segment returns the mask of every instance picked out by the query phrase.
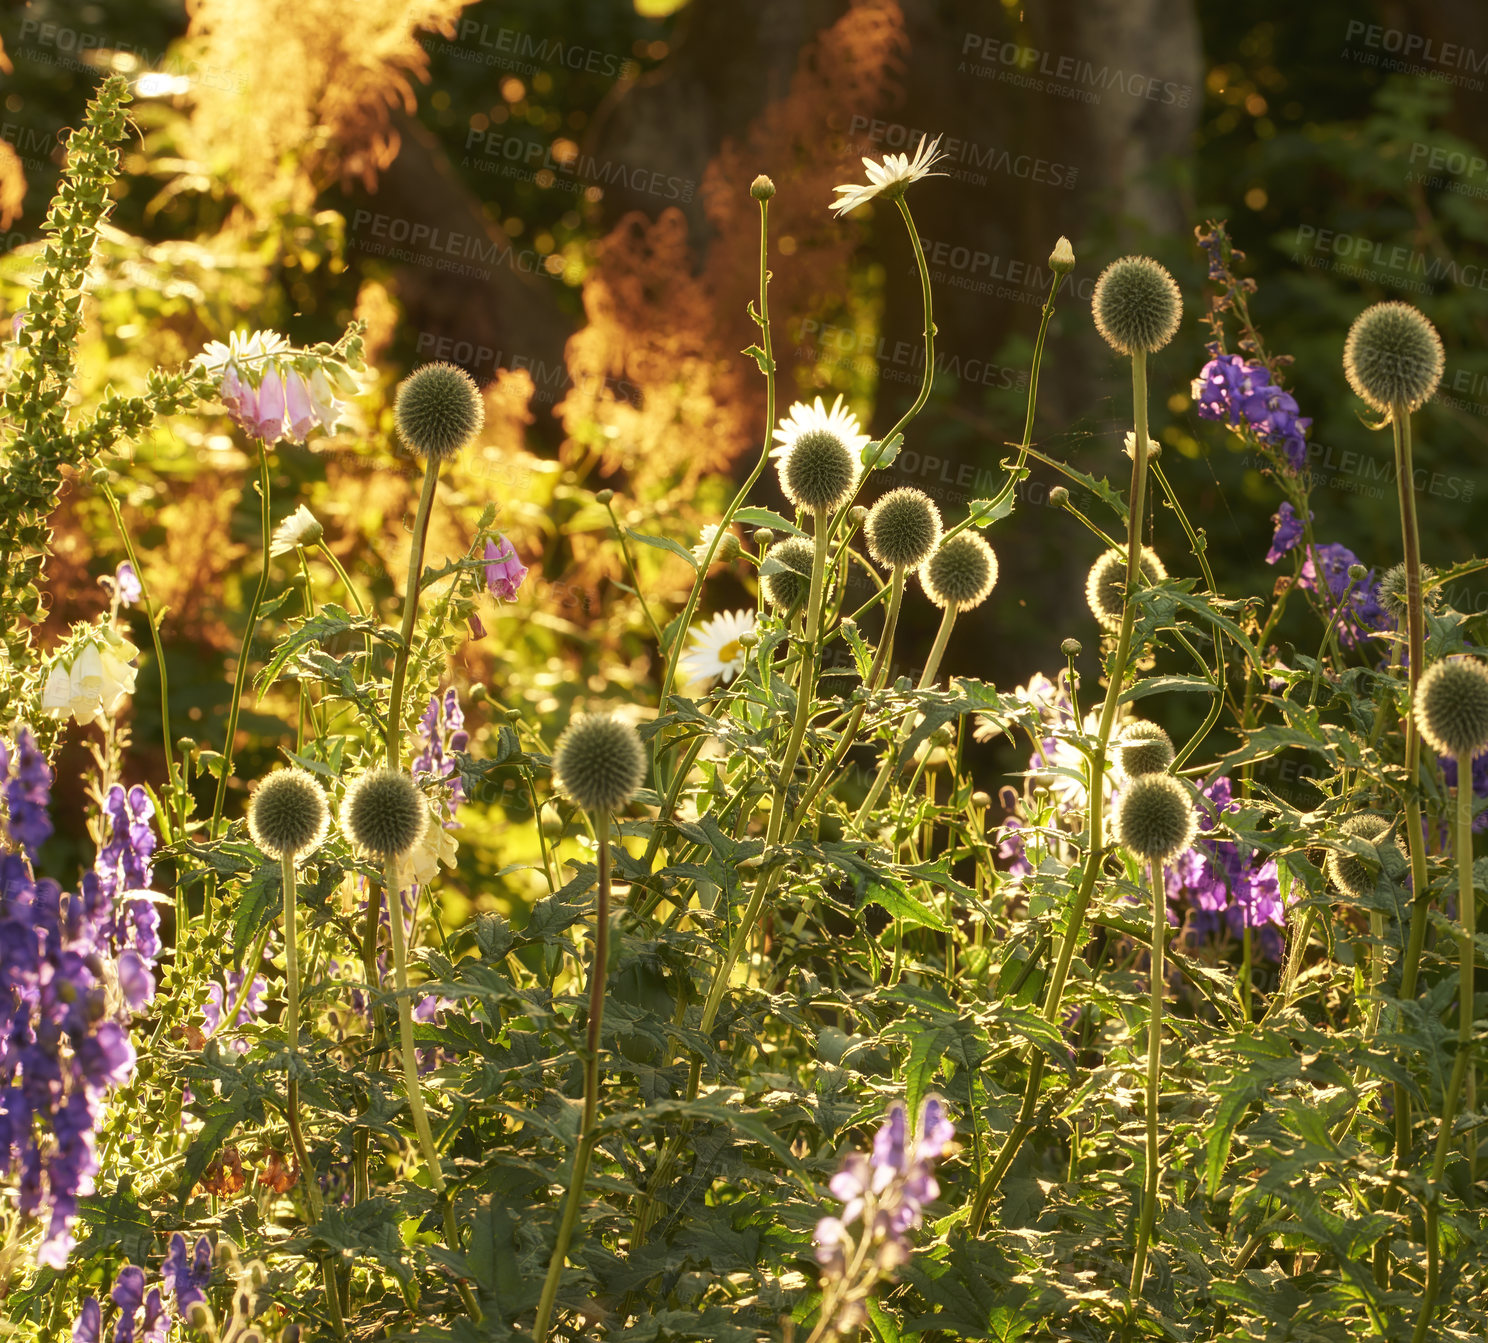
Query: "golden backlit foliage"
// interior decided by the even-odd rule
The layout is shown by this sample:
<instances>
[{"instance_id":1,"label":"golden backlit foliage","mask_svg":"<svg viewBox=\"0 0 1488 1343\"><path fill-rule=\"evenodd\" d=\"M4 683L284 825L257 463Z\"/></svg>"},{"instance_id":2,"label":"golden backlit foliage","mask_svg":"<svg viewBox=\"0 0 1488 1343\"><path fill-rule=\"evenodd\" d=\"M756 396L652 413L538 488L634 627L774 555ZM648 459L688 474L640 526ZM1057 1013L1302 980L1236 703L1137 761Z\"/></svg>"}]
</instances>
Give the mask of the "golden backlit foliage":
<instances>
[{"instance_id":1,"label":"golden backlit foliage","mask_svg":"<svg viewBox=\"0 0 1488 1343\"><path fill-rule=\"evenodd\" d=\"M20 215L26 191L26 181L21 161L14 147L5 140L0 139L0 228L9 228L12 222ZM0 41L0 73L9 74L13 72L13 67L4 50L3 41Z\"/></svg>"},{"instance_id":2,"label":"golden backlit foliage","mask_svg":"<svg viewBox=\"0 0 1488 1343\"><path fill-rule=\"evenodd\" d=\"M420 32L454 36L456 18L471 0L190 0L188 39L208 76L198 80L192 126L204 159L222 161L244 198L252 205L307 208L319 187L336 180L359 180L369 189L398 152L399 139L390 119L393 108L416 111L415 82L427 81L429 58L419 39Z\"/></svg>"},{"instance_id":3,"label":"golden backlit foliage","mask_svg":"<svg viewBox=\"0 0 1488 1343\"><path fill-rule=\"evenodd\" d=\"M653 221L637 211L624 217L597 247L597 262L582 288L587 325L568 342L566 355L574 387L557 408L568 436L566 460L598 454L601 473L624 471L637 498L672 483L685 495L702 475L723 470L761 437L764 384L754 363L738 353L760 336L746 309L757 293L758 216L748 188L758 172L773 174L782 188L771 203L771 317L778 364L786 342L777 338L846 289L855 232L830 216L831 187L863 171L846 140L848 110L877 107L889 93L905 42L903 16L895 0L862 0L803 48L788 93L765 108L740 141L727 141L703 176L703 198L713 232L700 265L693 252L684 215L672 208ZM839 133L823 137L822 125Z\"/></svg>"}]
</instances>

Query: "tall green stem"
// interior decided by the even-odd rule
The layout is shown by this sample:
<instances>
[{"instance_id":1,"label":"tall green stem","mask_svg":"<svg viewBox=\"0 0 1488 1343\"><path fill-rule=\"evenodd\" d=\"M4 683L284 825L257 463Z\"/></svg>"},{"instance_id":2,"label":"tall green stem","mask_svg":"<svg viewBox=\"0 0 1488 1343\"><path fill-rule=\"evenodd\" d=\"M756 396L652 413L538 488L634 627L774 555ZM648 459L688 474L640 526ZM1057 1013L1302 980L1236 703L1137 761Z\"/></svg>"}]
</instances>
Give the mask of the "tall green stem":
<instances>
[{"instance_id":1,"label":"tall green stem","mask_svg":"<svg viewBox=\"0 0 1488 1343\"><path fill-rule=\"evenodd\" d=\"M1161 862L1155 859L1150 864L1151 892L1153 905L1151 942L1150 1000L1145 1108L1145 1152L1144 1181L1130 1285L1133 1304L1141 1294L1149 1245L1153 1229L1160 1176L1159 1133L1159 1104L1161 1077L1161 1049L1162 1013L1165 982L1165 947L1168 928L1166 899Z\"/></svg>"},{"instance_id":2,"label":"tall green stem","mask_svg":"<svg viewBox=\"0 0 1488 1343\"><path fill-rule=\"evenodd\" d=\"M1127 556L1124 611L1108 679L1096 741L1089 761L1086 813L1085 862L1079 886L1072 901L1045 999L1043 1017L1051 1024L1060 1018L1063 993L1103 855L1103 804L1106 758L1131 649L1136 609L1134 600L1139 578L1149 440L1145 354L1132 355L1135 445L1128 517ZM970 1233L977 1233L992 1197L1031 1128L1046 1057L1037 1051L1032 1057L1019 1114L977 1193L968 1223Z\"/></svg>"},{"instance_id":3,"label":"tall green stem","mask_svg":"<svg viewBox=\"0 0 1488 1343\"><path fill-rule=\"evenodd\" d=\"M1474 1016L1474 975L1475 897L1472 870L1473 866L1472 819L1474 793L1472 783L1472 752L1460 752L1457 756L1457 815L1454 837L1458 882L1459 919L1461 926L1459 945L1459 995L1457 1048L1450 1077L1444 1093L1441 1123L1437 1138L1426 1205L1427 1273L1423 1299L1413 1335L1413 1343L1424 1343L1434 1313L1440 1285L1441 1252L1439 1218L1442 1182L1458 1103L1471 1062Z\"/></svg>"},{"instance_id":4,"label":"tall green stem","mask_svg":"<svg viewBox=\"0 0 1488 1343\"><path fill-rule=\"evenodd\" d=\"M894 740L886 750L877 775L855 818L855 825L861 828L896 769L900 750L913 731L913 714L907 716ZM924 690L934 685L940 664L958 613L956 603L948 603L946 607L933 645L917 689Z\"/></svg>"},{"instance_id":5,"label":"tall green stem","mask_svg":"<svg viewBox=\"0 0 1488 1343\"><path fill-rule=\"evenodd\" d=\"M236 735L241 702L246 682L247 669L260 611L266 595L270 571L271 524L270 497L270 477L267 445L260 442L259 492L261 497L261 543L262 569L241 642L220 767L220 772L208 837L213 840L219 837L228 784L231 777Z\"/></svg>"},{"instance_id":6,"label":"tall green stem","mask_svg":"<svg viewBox=\"0 0 1488 1343\"><path fill-rule=\"evenodd\" d=\"M1409 1002L1416 997L1418 970L1426 936L1430 899L1425 850L1425 838L1419 794L1420 740L1412 709L1424 661L1424 612L1420 570L1419 539L1415 508L1410 416L1405 404L1395 404L1391 412L1406 580L1407 614L1408 700L1405 718L1405 783L1404 814L1413 893L1412 917L1402 964L1400 999ZM1412 1129L1410 1096L1403 1083L1396 1082L1392 1091L1395 1122L1395 1168L1407 1169ZM1390 1237L1388 1230L1375 1245L1374 1269L1377 1285L1387 1286L1390 1272ZM1385 1193L1384 1210L1394 1212L1400 1204L1402 1189L1394 1183Z\"/></svg>"},{"instance_id":7,"label":"tall green stem","mask_svg":"<svg viewBox=\"0 0 1488 1343\"><path fill-rule=\"evenodd\" d=\"M597 1139L600 1041L609 943L610 874L608 814L595 817L598 852L598 885L595 941L589 979L583 1108L579 1139L557 1237L545 1277L533 1333L536 1343L547 1343L551 1319L568 1250L581 1205L588 1168Z\"/></svg>"},{"instance_id":8,"label":"tall green stem","mask_svg":"<svg viewBox=\"0 0 1488 1343\"><path fill-rule=\"evenodd\" d=\"M400 635L400 643L395 656L391 686L386 731L387 764L390 769L399 769L402 731L401 708L414 628L418 610L424 551L432 504L438 481L439 459L431 454L427 460L423 486L413 529ZM389 885L389 891L396 890L396 885Z\"/></svg>"},{"instance_id":9,"label":"tall green stem","mask_svg":"<svg viewBox=\"0 0 1488 1343\"><path fill-rule=\"evenodd\" d=\"M312 1222L319 1222L321 1214L321 1202L317 1178L310 1163L301 1125L297 1071L299 1059L300 977L298 958L296 873L294 855L287 853L281 856L286 973L286 1008L285 1027L290 1059L288 1084L287 1117L291 1143L300 1169ZM245 978L252 975L252 967L245 969Z\"/></svg>"}]
</instances>

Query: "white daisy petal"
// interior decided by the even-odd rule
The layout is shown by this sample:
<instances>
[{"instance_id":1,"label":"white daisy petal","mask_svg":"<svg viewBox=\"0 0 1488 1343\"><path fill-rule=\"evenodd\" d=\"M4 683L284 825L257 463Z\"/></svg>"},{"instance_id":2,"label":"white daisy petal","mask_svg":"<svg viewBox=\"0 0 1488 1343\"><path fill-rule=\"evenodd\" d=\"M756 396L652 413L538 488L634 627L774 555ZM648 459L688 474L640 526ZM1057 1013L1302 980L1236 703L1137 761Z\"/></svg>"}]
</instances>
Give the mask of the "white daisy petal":
<instances>
[{"instance_id":1,"label":"white daisy petal","mask_svg":"<svg viewBox=\"0 0 1488 1343\"><path fill-rule=\"evenodd\" d=\"M892 198L900 195L907 186L926 176L948 174L932 172L932 167L944 156L939 152L940 136L931 141L923 135L912 159L906 154L887 154L879 164L867 158L863 159L869 185L847 184L833 187L839 198L828 207L841 216L877 195L885 192Z\"/></svg>"},{"instance_id":2,"label":"white daisy petal","mask_svg":"<svg viewBox=\"0 0 1488 1343\"><path fill-rule=\"evenodd\" d=\"M746 654L740 642L744 635L752 632L756 626L756 613L747 609L718 614L689 632L692 643L678 664L690 683L708 685L717 677L726 684L745 667Z\"/></svg>"}]
</instances>

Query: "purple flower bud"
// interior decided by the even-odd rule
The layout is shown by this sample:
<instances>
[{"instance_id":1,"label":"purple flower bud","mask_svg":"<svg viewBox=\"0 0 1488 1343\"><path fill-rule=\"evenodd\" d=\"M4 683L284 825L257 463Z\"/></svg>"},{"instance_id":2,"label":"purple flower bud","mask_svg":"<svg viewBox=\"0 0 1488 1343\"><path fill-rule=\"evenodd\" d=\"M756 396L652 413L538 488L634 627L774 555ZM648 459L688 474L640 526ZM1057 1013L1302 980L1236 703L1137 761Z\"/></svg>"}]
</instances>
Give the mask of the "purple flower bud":
<instances>
[{"instance_id":1,"label":"purple flower bud","mask_svg":"<svg viewBox=\"0 0 1488 1343\"><path fill-rule=\"evenodd\" d=\"M119 564L114 575L114 590L122 606L131 606L137 604L142 598L142 589L137 575L133 567L127 560Z\"/></svg>"}]
</instances>

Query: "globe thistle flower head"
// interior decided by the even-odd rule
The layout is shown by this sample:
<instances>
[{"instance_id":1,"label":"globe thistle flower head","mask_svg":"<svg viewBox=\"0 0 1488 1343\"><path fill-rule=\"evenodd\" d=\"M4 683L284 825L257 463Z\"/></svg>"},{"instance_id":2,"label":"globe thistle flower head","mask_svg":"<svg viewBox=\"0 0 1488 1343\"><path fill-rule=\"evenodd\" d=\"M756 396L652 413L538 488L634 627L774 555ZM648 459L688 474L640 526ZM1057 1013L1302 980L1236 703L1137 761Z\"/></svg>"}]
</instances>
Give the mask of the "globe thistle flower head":
<instances>
[{"instance_id":1,"label":"globe thistle flower head","mask_svg":"<svg viewBox=\"0 0 1488 1343\"><path fill-rule=\"evenodd\" d=\"M1116 840L1139 860L1166 862L1191 847L1197 834L1197 819L1189 789L1179 780L1164 772L1140 774L1130 779L1116 799L1114 813Z\"/></svg>"},{"instance_id":2,"label":"globe thistle flower head","mask_svg":"<svg viewBox=\"0 0 1488 1343\"><path fill-rule=\"evenodd\" d=\"M273 859L295 858L311 852L324 841L329 827L330 813L325 791L312 774L301 768L282 768L272 772L259 783L250 799L248 821L249 836L263 853Z\"/></svg>"},{"instance_id":3,"label":"globe thistle flower head","mask_svg":"<svg viewBox=\"0 0 1488 1343\"><path fill-rule=\"evenodd\" d=\"M1137 719L1130 722L1122 732L1114 747L1115 762L1121 774L1129 778L1166 771L1176 757L1171 739L1161 726L1148 720Z\"/></svg>"},{"instance_id":4,"label":"globe thistle flower head","mask_svg":"<svg viewBox=\"0 0 1488 1343\"><path fill-rule=\"evenodd\" d=\"M1379 603L1399 628L1404 628L1407 619L1408 597L1407 572L1403 562L1399 562L1386 571L1379 581L1378 596ZM1423 608L1428 611L1439 609L1443 593L1439 587L1428 591L1426 586L1436 578L1435 571L1430 566L1422 565L1420 571L1422 590Z\"/></svg>"},{"instance_id":5,"label":"globe thistle flower head","mask_svg":"<svg viewBox=\"0 0 1488 1343\"><path fill-rule=\"evenodd\" d=\"M942 520L936 503L924 492L910 486L891 491L880 498L869 512L864 529L870 555L879 565L890 568L902 566L907 569L917 568L939 546L942 530Z\"/></svg>"},{"instance_id":6,"label":"globe thistle flower head","mask_svg":"<svg viewBox=\"0 0 1488 1343\"><path fill-rule=\"evenodd\" d=\"M607 815L623 808L639 789L645 777L645 752L634 727L606 714L576 716L561 736L552 755L553 776L564 794L591 815Z\"/></svg>"},{"instance_id":7,"label":"globe thistle flower head","mask_svg":"<svg viewBox=\"0 0 1488 1343\"><path fill-rule=\"evenodd\" d=\"M450 459L479 433L484 423L484 404L475 381L461 369L447 361L424 364L400 384L396 393L394 415L399 436L408 447L418 455L441 462Z\"/></svg>"},{"instance_id":8,"label":"globe thistle flower head","mask_svg":"<svg viewBox=\"0 0 1488 1343\"><path fill-rule=\"evenodd\" d=\"M1361 840L1375 848L1377 862L1372 865L1365 859L1345 849L1330 851L1325 862L1325 872L1338 888L1352 897L1359 898L1374 892L1378 870L1383 864L1382 844L1391 826L1387 819L1374 813L1359 813L1346 818L1340 826L1340 836L1346 840Z\"/></svg>"},{"instance_id":9,"label":"globe thistle flower head","mask_svg":"<svg viewBox=\"0 0 1488 1343\"><path fill-rule=\"evenodd\" d=\"M815 428L798 435L789 452L779 460L778 469L782 490L793 505L799 509L820 513L833 511L846 501L857 482L859 461L841 436L826 428Z\"/></svg>"},{"instance_id":10,"label":"globe thistle flower head","mask_svg":"<svg viewBox=\"0 0 1488 1343\"><path fill-rule=\"evenodd\" d=\"M980 605L990 593L998 578L998 566L995 554L985 540L975 531L966 530L944 541L919 570L921 583L929 599L938 607L962 612Z\"/></svg>"},{"instance_id":11,"label":"globe thistle flower head","mask_svg":"<svg viewBox=\"0 0 1488 1343\"><path fill-rule=\"evenodd\" d=\"M1177 330L1182 314L1181 295L1176 281L1161 264L1149 257L1132 255L1108 264L1097 281L1091 298L1095 324L1101 336L1120 354L1152 353L1168 344Z\"/></svg>"},{"instance_id":12,"label":"globe thistle flower head","mask_svg":"<svg viewBox=\"0 0 1488 1343\"><path fill-rule=\"evenodd\" d=\"M355 847L381 860L401 857L415 847L422 838L429 819L429 809L419 789L409 774L385 767L362 772L348 787L340 811L341 828Z\"/></svg>"},{"instance_id":13,"label":"globe thistle flower head","mask_svg":"<svg viewBox=\"0 0 1488 1343\"><path fill-rule=\"evenodd\" d=\"M766 598L773 605L787 612L804 602L808 596L814 561L814 546L803 537L792 536L772 545L765 555L765 562L776 561L778 566L762 578Z\"/></svg>"},{"instance_id":14,"label":"globe thistle flower head","mask_svg":"<svg viewBox=\"0 0 1488 1343\"><path fill-rule=\"evenodd\" d=\"M1473 657L1455 657L1433 664L1422 676L1414 696L1413 715L1424 739L1440 755L1454 757L1478 755L1488 744L1488 665Z\"/></svg>"},{"instance_id":15,"label":"globe thistle flower head","mask_svg":"<svg viewBox=\"0 0 1488 1343\"><path fill-rule=\"evenodd\" d=\"M1344 371L1352 390L1374 410L1387 415L1399 404L1408 412L1418 409L1435 393L1444 369L1444 346L1433 324L1414 306L1397 300L1375 304L1361 312L1350 328L1344 348Z\"/></svg>"},{"instance_id":16,"label":"globe thistle flower head","mask_svg":"<svg viewBox=\"0 0 1488 1343\"><path fill-rule=\"evenodd\" d=\"M1126 564L1126 556L1122 551L1111 549L1104 553L1090 570L1086 588L1087 602L1098 623L1107 631L1115 632L1120 629L1124 611ZM1159 583L1167 578L1166 570L1153 550L1143 546L1139 559L1139 570L1149 583Z\"/></svg>"}]
</instances>

